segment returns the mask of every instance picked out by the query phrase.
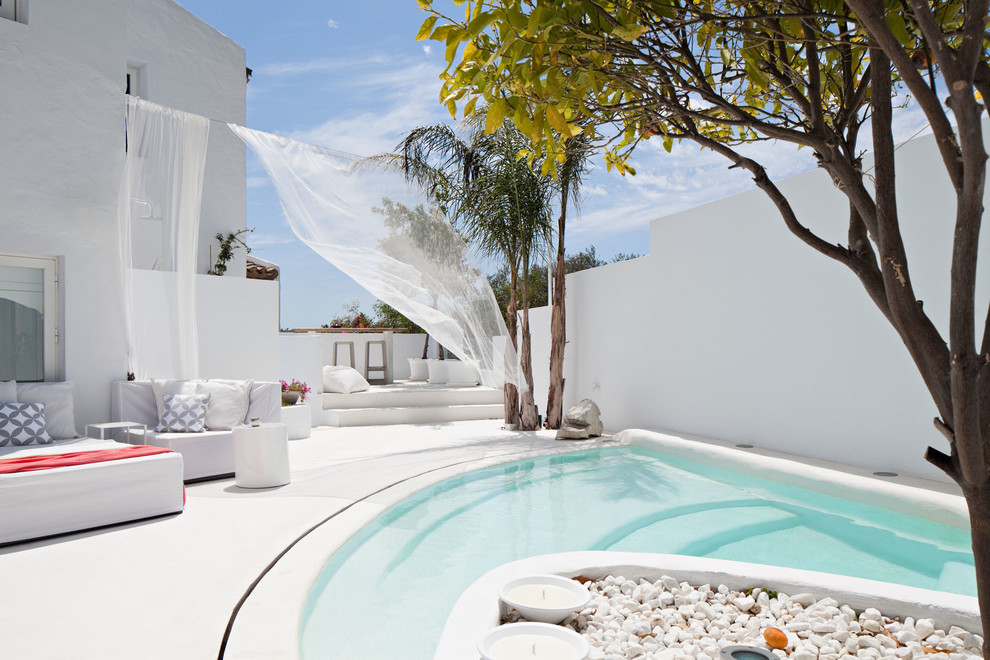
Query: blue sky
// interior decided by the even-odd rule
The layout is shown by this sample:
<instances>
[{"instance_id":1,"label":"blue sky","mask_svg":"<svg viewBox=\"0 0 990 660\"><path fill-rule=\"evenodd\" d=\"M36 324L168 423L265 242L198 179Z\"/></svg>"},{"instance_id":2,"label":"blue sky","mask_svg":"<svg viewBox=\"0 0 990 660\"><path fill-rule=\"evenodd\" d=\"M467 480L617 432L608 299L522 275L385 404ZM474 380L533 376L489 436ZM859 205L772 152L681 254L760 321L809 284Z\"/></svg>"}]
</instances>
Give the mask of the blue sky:
<instances>
[{"instance_id":1,"label":"blue sky","mask_svg":"<svg viewBox=\"0 0 990 660\"><path fill-rule=\"evenodd\" d=\"M438 102L439 76L445 65L441 49L414 38L425 15L414 0L368 0L357 2L295 0L277 5L229 0L177 0L181 5L245 48L248 66L255 71L247 90L247 127L365 156L390 150L414 127L452 121ZM641 144L635 156L636 177L606 172L598 159L584 187L580 216L569 221L566 250L574 253L594 244L599 256L608 258L619 252L645 254L649 249L648 221L753 187L749 177L737 170L727 170L727 161L710 152L700 152L691 145L676 146L671 154L664 152L658 140ZM341 306L356 298L368 314L375 299L295 238L286 221L267 177L252 157L248 161L247 226L256 228L248 240L255 255L281 266L281 327L317 327L341 312ZM751 153L768 167L773 178L793 175L813 167L809 154L783 145L755 144ZM919 129L917 113L906 113L897 132L904 139Z\"/></svg>"}]
</instances>

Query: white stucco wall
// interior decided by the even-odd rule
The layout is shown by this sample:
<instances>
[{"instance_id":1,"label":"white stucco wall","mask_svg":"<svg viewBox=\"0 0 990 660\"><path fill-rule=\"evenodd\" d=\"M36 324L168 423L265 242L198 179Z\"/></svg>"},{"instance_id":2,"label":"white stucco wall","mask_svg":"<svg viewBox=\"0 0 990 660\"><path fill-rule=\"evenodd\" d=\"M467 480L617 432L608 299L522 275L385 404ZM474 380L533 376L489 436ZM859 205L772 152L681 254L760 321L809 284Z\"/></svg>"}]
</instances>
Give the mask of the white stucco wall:
<instances>
[{"instance_id":1,"label":"white stucco wall","mask_svg":"<svg viewBox=\"0 0 990 660\"><path fill-rule=\"evenodd\" d=\"M171 0L132 0L128 3L126 41L127 65L141 67L141 96L150 101L216 120L211 122L203 194L197 271L204 274L212 265L210 248L214 258L217 252L215 233L233 231L244 227L246 208L246 177L245 144L223 124L229 121L243 126L246 121L246 91L245 54L243 48ZM241 248L228 265L227 276L245 277L245 254Z\"/></svg>"},{"instance_id":2,"label":"white stucco wall","mask_svg":"<svg viewBox=\"0 0 990 660\"><path fill-rule=\"evenodd\" d=\"M681 431L873 468L907 472L944 480L944 475L922 459L927 445L946 449L931 423L937 412L903 344L848 270L811 250L787 231L774 207L761 192L754 190L652 222L650 256L567 276L567 349L565 405L589 396L600 405L606 429L637 427ZM898 199L915 290L941 331L946 331L954 198L929 137L904 145L898 152ZM812 172L781 183L803 221L830 240L844 242L847 203L821 172ZM535 355L538 405L545 407L549 338L549 312L534 312L535 345L547 347ZM987 305L988 281L984 267L978 291L980 325Z\"/></svg>"},{"instance_id":3,"label":"white stucco wall","mask_svg":"<svg viewBox=\"0 0 990 660\"><path fill-rule=\"evenodd\" d=\"M147 63L150 100L219 119L244 122L244 51L170 0L47 0L31 3L27 25L0 19L0 105L4 135L0 150L0 252L59 256L61 267L60 378L76 381L76 426L109 419L110 383L127 373L117 246L116 203L124 152L124 87L127 64ZM208 158L202 234L210 238L217 230L244 227L244 146L214 129ZM254 318L247 309L242 317L226 318L200 335L204 347L242 320ZM200 270L206 271L208 241L201 240ZM232 268L243 273L243 254Z\"/></svg>"}]
</instances>

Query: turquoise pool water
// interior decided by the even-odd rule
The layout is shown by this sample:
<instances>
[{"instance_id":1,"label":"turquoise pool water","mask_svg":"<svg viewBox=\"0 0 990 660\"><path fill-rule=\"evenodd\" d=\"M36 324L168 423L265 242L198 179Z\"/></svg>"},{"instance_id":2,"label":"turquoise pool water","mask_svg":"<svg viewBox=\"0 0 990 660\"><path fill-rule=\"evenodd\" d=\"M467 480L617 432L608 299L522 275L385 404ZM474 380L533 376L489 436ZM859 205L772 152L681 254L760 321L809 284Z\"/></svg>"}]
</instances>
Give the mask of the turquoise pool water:
<instances>
[{"instance_id":1,"label":"turquoise pool water","mask_svg":"<svg viewBox=\"0 0 990 660\"><path fill-rule=\"evenodd\" d=\"M333 555L310 594L301 635L302 658L332 660L431 659L448 613L462 592L485 572L506 562L538 554L582 550L612 550L682 554L745 561L850 575L975 596L975 576L968 531L639 448L611 448L526 460L476 471L436 484L384 512Z\"/></svg>"}]
</instances>

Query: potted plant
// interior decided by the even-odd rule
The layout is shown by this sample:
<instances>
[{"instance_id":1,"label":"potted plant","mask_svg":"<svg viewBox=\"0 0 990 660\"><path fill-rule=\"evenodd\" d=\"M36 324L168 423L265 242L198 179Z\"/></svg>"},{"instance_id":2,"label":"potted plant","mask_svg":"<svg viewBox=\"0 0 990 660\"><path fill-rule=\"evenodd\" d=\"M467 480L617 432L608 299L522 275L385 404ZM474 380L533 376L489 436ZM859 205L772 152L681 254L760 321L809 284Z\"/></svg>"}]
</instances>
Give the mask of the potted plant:
<instances>
[{"instance_id":1,"label":"potted plant","mask_svg":"<svg viewBox=\"0 0 990 660\"><path fill-rule=\"evenodd\" d=\"M282 396L282 406L288 406L294 405L297 403L303 403L311 389L306 383L294 379L289 382L280 379Z\"/></svg>"}]
</instances>

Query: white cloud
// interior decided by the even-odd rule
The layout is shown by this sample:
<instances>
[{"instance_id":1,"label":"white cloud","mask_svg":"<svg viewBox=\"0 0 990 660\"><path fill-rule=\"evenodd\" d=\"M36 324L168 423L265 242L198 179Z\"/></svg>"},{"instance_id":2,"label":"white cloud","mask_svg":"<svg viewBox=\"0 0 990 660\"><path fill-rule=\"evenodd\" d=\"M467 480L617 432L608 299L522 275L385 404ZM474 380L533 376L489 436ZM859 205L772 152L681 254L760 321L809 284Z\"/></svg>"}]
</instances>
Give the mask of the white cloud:
<instances>
[{"instance_id":1,"label":"white cloud","mask_svg":"<svg viewBox=\"0 0 990 660\"><path fill-rule=\"evenodd\" d=\"M335 20L334 19L330 19L329 21L328 19L328 26L333 29L335 29L339 27L339 23Z\"/></svg>"},{"instance_id":2,"label":"white cloud","mask_svg":"<svg viewBox=\"0 0 990 660\"><path fill-rule=\"evenodd\" d=\"M260 74L265 77L295 76L316 73L349 72L357 68L372 65L379 65L388 63L387 58L378 55L370 56L330 58L319 58L307 61L297 62L278 62L264 65L255 69L255 74Z\"/></svg>"},{"instance_id":3,"label":"white cloud","mask_svg":"<svg viewBox=\"0 0 990 660\"><path fill-rule=\"evenodd\" d=\"M266 175L260 176L248 176L246 180L246 187L250 189L253 188L259 188L267 186L271 184L270 178Z\"/></svg>"},{"instance_id":4,"label":"white cloud","mask_svg":"<svg viewBox=\"0 0 990 660\"><path fill-rule=\"evenodd\" d=\"M272 246L293 244L299 241L287 226L285 232L280 234L262 233L255 232L250 235L249 243L252 248L259 248Z\"/></svg>"},{"instance_id":5,"label":"white cloud","mask_svg":"<svg viewBox=\"0 0 990 660\"><path fill-rule=\"evenodd\" d=\"M432 46L427 44L423 46L423 52L429 56L432 52Z\"/></svg>"},{"instance_id":6,"label":"white cloud","mask_svg":"<svg viewBox=\"0 0 990 660\"><path fill-rule=\"evenodd\" d=\"M364 156L389 151L413 128L448 121L450 115L438 104L439 82L435 65L422 64L371 72L366 75L357 75L340 91L345 95L369 94L374 97L374 108L356 112L352 108L342 108L340 112L314 127L292 132L289 137L354 154Z\"/></svg>"}]
</instances>

